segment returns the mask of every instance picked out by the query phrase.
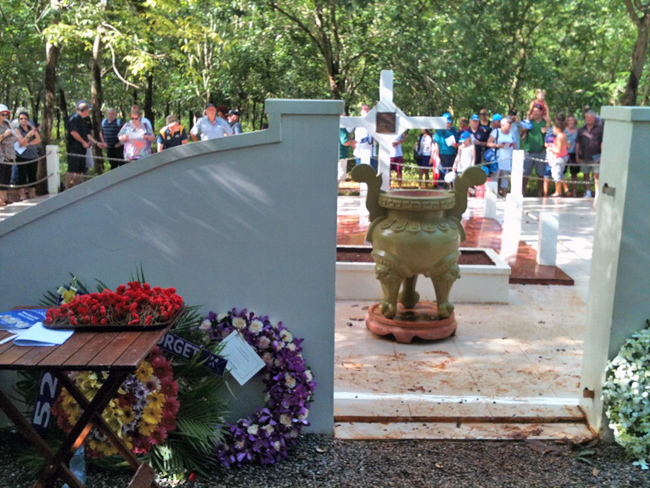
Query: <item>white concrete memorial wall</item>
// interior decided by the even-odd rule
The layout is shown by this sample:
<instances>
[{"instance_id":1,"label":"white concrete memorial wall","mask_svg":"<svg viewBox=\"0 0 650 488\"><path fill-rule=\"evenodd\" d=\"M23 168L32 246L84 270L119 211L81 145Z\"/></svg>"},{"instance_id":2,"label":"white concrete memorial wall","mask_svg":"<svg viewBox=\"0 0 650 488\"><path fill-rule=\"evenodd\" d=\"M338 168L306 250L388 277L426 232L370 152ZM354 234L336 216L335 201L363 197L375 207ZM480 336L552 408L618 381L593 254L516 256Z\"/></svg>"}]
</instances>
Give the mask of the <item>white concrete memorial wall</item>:
<instances>
[{"instance_id":1,"label":"white concrete memorial wall","mask_svg":"<svg viewBox=\"0 0 650 488\"><path fill-rule=\"evenodd\" d=\"M200 305L202 313L244 308L284 323L296 337L304 337L304 355L318 383L309 419L315 432L333 433L333 381L337 187L336 170L339 118L344 106L340 101L267 100L270 129L170 149L88 181L0 223L0 290L0 310L39 303L45 292L70 282L72 272L92 287L96 277L112 287L127 281L141 265L148 281L159 286L176 288L189 305ZM234 405L235 418L250 414L254 405ZM254 398L261 404L261 393Z\"/></svg>"},{"instance_id":2,"label":"white concrete memorial wall","mask_svg":"<svg viewBox=\"0 0 650 488\"><path fill-rule=\"evenodd\" d=\"M608 421L603 411L602 390L607 362L616 356L620 348L633 332L644 328L650 315L648 304L648 277L650 273L650 215L646 204L650 185L650 108L632 107L603 107L601 114L605 127L599 182L597 209L587 311L587 328L585 337L581 385L584 394L579 404L586 413L589 424L596 431L609 436ZM606 184L608 191L602 191Z\"/></svg>"}]
</instances>

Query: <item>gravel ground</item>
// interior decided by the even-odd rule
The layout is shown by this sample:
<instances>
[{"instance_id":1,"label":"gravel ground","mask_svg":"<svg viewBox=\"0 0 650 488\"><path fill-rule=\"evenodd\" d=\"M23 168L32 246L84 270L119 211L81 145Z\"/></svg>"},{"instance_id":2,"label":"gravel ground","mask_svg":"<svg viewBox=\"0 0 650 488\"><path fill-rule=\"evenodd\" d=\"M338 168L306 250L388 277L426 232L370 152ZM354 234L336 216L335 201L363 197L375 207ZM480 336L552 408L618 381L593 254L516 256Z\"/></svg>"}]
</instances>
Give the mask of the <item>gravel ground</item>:
<instances>
[{"instance_id":1,"label":"gravel ground","mask_svg":"<svg viewBox=\"0 0 650 488\"><path fill-rule=\"evenodd\" d=\"M320 435L305 435L288 461L271 467L251 466L238 469L219 469L211 479L198 479L193 483L174 484L161 480L162 487L247 487L464 487L650 487L650 472L634 467L618 445L579 446L546 441L432 441L424 440L348 441ZM18 440L5 439L0 448L0 487L15 488L32 487L36 474L28 471L11 452L9 447ZM90 468L87 486L91 488L127 488L129 476Z\"/></svg>"}]
</instances>

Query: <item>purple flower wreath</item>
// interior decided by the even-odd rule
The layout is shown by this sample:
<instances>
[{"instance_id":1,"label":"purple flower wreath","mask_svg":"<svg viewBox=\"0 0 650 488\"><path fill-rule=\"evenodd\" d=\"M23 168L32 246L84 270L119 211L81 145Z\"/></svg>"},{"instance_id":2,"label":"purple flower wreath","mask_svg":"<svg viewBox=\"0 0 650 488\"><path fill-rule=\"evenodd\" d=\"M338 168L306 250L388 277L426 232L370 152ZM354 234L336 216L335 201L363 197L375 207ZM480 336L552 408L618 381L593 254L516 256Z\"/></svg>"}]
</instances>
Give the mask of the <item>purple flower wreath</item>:
<instances>
[{"instance_id":1,"label":"purple flower wreath","mask_svg":"<svg viewBox=\"0 0 650 488\"><path fill-rule=\"evenodd\" d=\"M255 463L272 464L288 457L288 451L297 441L303 426L309 425L307 418L316 383L301 353L303 339L293 338L292 334L280 323L272 323L267 316L256 317L254 313L235 309L227 313L218 315L211 311L199 327L205 331L210 342L219 343L235 330L254 348L267 365L262 371L266 405L257 408L253 414L232 424L226 424L227 431L223 443L217 447L217 457L224 466L238 466Z\"/></svg>"}]
</instances>

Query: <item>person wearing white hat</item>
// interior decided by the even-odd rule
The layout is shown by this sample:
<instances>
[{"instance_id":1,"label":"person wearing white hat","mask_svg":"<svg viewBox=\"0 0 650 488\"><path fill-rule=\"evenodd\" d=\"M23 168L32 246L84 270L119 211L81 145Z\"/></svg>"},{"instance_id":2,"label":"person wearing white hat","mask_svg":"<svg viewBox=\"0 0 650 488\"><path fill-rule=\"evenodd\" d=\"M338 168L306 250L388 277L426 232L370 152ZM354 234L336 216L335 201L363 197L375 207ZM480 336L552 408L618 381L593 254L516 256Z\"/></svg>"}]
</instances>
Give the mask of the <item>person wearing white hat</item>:
<instances>
[{"instance_id":1,"label":"person wearing white hat","mask_svg":"<svg viewBox=\"0 0 650 488\"><path fill-rule=\"evenodd\" d=\"M0 206L5 206L7 203L7 189L10 184L12 169L12 165L7 163L14 162L16 155L14 145L16 141L15 132L12 128L10 122L11 113L6 105L0 103L0 186Z\"/></svg>"}]
</instances>

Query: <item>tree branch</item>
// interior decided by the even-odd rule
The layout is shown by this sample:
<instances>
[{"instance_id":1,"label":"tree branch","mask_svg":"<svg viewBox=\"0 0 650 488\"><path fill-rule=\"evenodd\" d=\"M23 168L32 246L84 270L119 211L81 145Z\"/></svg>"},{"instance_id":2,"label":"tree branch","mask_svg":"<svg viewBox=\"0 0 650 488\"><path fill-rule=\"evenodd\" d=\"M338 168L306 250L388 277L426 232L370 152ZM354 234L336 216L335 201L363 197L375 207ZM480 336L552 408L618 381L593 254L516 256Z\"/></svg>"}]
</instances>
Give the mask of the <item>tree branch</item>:
<instances>
[{"instance_id":1,"label":"tree branch","mask_svg":"<svg viewBox=\"0 0 650 488\"><path fill-rule=\"evenodd\" d=\"M641 24L641 20L639 16L637 14L635 10L633 5L632 0L623 0L624 3L630 18L636 24L634 25L640 26ZM635 2L638 7L638 0L635 0Z\"/></svg>"},{"instance_id":2,"label":"tree branch","mask_svg":"<svg viewBox=\"0 0 650 488\"><path fill-rule=\"evenodd\" d=\"M119 79L128 86L138 89L141 89L141 87L126 80L119 72L116 66L115 61L115 53L112 45L109 44L108 46L111 52L112 63L112 67L114 72Z\"/></svg>"},{"instance_id":3,"label":"tree branch","mask_svg":"<svg viewBox=\"0 0 650 488\"><path fill-rule=\"evenodd\" d=\"M294 15L286 11L282 8L275 2L270 2L270 6L293 22L311 38L314 43L318 45L322 51L322 46L320 46L318 40L307 26L298 18Z\"/></svg>"}]
</instances>

